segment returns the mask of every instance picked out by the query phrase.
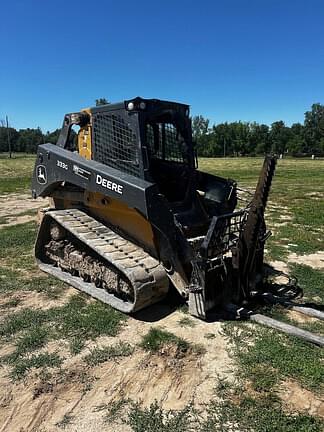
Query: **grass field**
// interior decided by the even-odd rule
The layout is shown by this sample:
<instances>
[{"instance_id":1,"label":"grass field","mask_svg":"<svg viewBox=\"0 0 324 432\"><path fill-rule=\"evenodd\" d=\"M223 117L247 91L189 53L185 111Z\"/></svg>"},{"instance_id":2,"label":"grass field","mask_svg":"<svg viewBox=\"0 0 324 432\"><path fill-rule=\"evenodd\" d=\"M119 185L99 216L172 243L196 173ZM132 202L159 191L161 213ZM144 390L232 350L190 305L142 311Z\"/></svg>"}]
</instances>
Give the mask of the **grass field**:
<instances>
[{"instance_id":1,"label":"grass field","mask_svg":"<svg viewBox=\"0 0 324 432\"><path fill-rule=\"evenodd\" d=\"M28 209L29 186L34 156L11 159L0 157L0 380L0 430L49 431L90 431L95 423L100 430L145 432L220 431L323 431L324 406L323 397L324 370L323 352L320 348L249 322L205 323L188 316L185 310L172 311L156 320L128 317L96 301L91 300L60 282L38 271L33 258L33 245L36 233L35 209ZM273 234L268 243L265 260L297 277L308 301L323 305L324 269L323 263L324 239L324 160L287 160L279 160L267 212L267 223ZM236 179L242 187L254 188L263 159L253 158L200 159L200 169L215 174ZM275 317L321 334L323 330L322 322L278 307L266 312ZM27 205L19 207L19 198ZM10 204L15 202L14 216Z\"/></svg>"}]
</instances>

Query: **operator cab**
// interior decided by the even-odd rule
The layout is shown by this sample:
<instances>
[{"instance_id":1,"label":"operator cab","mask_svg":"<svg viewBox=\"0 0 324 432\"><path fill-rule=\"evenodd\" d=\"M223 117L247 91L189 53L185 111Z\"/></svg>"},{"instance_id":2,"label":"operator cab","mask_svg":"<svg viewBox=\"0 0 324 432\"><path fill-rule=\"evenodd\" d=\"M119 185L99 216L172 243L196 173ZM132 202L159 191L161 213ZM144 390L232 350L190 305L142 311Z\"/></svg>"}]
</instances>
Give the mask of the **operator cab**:
<instances>
[{"instance_id":1,"label":"operator cab","mask_svg":"<svg viewBox=\"0 0 324 432\"><path fill-rule=\"evenodd\" d=\"M170 203L183 201L186 197L195 168L194 152L191 137L191 122L189 116L189 106L182 104L154 99L137 98L123 102L125 103L103 105L91 109L93 129L93 159L129 174L142 178L158 185L160 191Z\"/></svg>"},{"instance_id":2,"label":"operator cab","mask_svg":"<svg viewBox=\"0 0 324 432\"><path fill-rule=\"evenodd\" d=\"M194 146L192 140L191 122L188 105L155 99L145 99L139 97L119 103L96 106L78 113L67 114L64 119L62 130L57 145L66 148L72 125L80 126L78 137L78 151L81 156L104 164L120 171L124 179L129 175L137 177L157 185L159 191L166 199L173 213L184 229L188 227L198 227L204 230L213 215L223 213L234 208L236 203L236 197L233 193L233 182L197 171L197 167ZM202 191L204 198L200 197L197 190ZM135 182L130 177L129 182Z\"/></svg>"}]
</instances>

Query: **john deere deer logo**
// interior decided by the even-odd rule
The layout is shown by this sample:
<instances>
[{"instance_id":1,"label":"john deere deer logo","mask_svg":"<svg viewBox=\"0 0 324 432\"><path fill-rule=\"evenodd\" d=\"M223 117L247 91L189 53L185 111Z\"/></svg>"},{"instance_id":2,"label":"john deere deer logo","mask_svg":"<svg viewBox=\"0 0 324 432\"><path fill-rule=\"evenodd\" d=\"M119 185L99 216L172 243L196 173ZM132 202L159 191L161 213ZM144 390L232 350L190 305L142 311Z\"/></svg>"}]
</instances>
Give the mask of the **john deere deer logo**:
<instances>
[{"instance_id":1,"label":"john deere deer logo","mask_svg":"<svg viewBox=\"0 0 324 432\"><path fill-rule=\"evenodd\" d=\"M46 184L47 182L47 176L46 167L43 165L38 165L36 169L37 169L37 179L38 183L42 184Z\"/></svg>"}]
</instances>

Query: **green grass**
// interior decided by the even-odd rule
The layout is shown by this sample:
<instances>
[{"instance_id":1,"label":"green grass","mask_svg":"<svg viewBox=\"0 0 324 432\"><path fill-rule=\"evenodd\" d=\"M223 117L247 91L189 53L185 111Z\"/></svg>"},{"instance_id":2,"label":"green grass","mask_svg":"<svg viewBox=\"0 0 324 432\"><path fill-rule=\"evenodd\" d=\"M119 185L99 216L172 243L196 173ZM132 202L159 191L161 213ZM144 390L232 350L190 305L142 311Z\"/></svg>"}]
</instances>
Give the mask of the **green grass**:
<instances>
[{"instance_id":1,"label":"green grass","mask_svg":"<svg viewBox=\"0 0 324 432\"><path fill-rule=\"evenodd\" d=\"M0 359L1 363L9 363L12 369L11 375L14 380L23 377L26 371L33 367L43 367L47 357L31 355L33 351L46 346L47 342L53 340L65 340L69 343L70 354L75 355L81 352L87 340L94 340L100 335L116 336L127 316L100 302L90 301L87 296L75 295L63 306L46 309L25 308L8 314L5 319L0 320L0 340L14 343L16 349L10 356L6 356ZM49 276L26 277L27 273L32 274L36 268L33 252L33 247L36 234L36 223L27 223L22 225L4 227L0 232L0 242L2 246L0 252L0 259L5 264L0 267L0 295L10 295L14 293L33 291L40 293L51 299L55 299L62 295L66 286L63 282ZM2 305L2 309L13 308L18 300L9 300ZM48 357L50 364L52 357Z\"/></svg>"},{"instance_id":2,"label":"green grass","mask_svg":"<svg viewBox=\"0 0 324 432\"><path fill-rule=\"evenodd\" d=\"M6 227L0 230L0 240L2 247L0 251L0 258L5 258L9 255L15 257L17 256L17 254L30 252L30 250L34 245L36 230L36 224L33 222L29 222L24 224L14 225Z\"/></svg>"},{"instance_id":3,"label":"green grass","mask_svg":"<svg viewBox=\"0 0 324 432\"><path fill-rule=\"evenodd\" d=\"M65 283L53 277L48 275L43 275L45 276L40 276L32 278L27 280L22 278L17 279L24 285L22 285L26 291L33 291L44 294L50 299L55 299L59 298L67 287Z\"/></svg>"},{"instance_id":4,"label":"green grass","mask_svg":"<svg viewBox=\"0 0 324 432\"><path fill-rule=\"evenodd\" d=\"M315 192L324 196L324 160L297 159L284 159L278 161L277 167L273 182L269 200L269 204L285 207L285 212L282 208L270 209L266 222L274 234L266 244L268 250L267 258L273 260L286 260L289 252L295 252L301 254L314 252L323 249L324 221L324 198L320 199L320 195L316 197L309 195ZM262 158L242 158L208 159L204 158L199 161L201 170L214 174L234 178L243 187L255 187L262 164ZM288 213L292 218L286 225L280 226L274 225L283 221L278 217ZM290 242L298 245L290 250L285 248Z\"/></svg>"},{"instance_id":5,"label":"green grass","mask_svg":"<svg viewBox=\"0 0 324 432\"><path fill-rule=\"evenodd\" d=\"M194 421L194 416L190 405L182 410L176 411L163 411L157 402L156 402L147 408L141 408L138 404L134 404L130 407L128 418L126 422L132 429L135 432L155 432L159 431L164 432L184 432L197 431L198 424Z\"/></svg>"},{"instance_id":6,"label":"green grass","mask_svg":"<svg viewBox=\"0 0 324 432\"><path fill-rule=\"evenodd\" d=\"M50 353L44 352L46 353L41 353L37 355L34 354L28 357L20 358L13 362L13 366L12 370L10 374L11 378L15 381L23 378L30 369L35 368L37 369L42 368L48 368L59 367L62 363L63 359L59 355L55 353Z\"/></svg>"},{"instance_id":7,"label":"green grass","mask_svg":"<svg viewBox=\"0 0 324 432\"><path fill-rule=\"evenodd\" d=\"M104 407L104 408L106 412L104 418L104 422L109 424L114 422L120 419L120 416L124 414L123 412L129 403L129 401L125 399L118 399L120 400L113 401Z\"/></svg>"},{"instance_id":8,"label":"green grass","mask_svg":"<svg viewBox=\"0 0 324 432\"><path fill-rule=\"evenodd\" d=\"M37 309L26 308L12 314L4 320L0 322L0 337L4 337L9 338L13 336L21 331L30 329L36 326L42 326L45 322L50 320L50 317L48 311Z\"/></svg>"},{"instance_id":9,"label":"green grass","mask_svg":"<svg viewBox=\"0 0 324 432\"><path fill-rule=\"evenodd\" d=\"M62 429L64 429L72 424L75 417L69 414L65 414L62 419L58 423L57 421L56 426Z\"/></svg>"},{"instance_id":10,"label":"green grass","mask_svg":"<svg viewBox=\"0 0 324 432\"><path fill-rule=\"evenodd\" d=\"M238 395L226 395L221 403L214 402L210 404L207 414L207 418L198 430L201 432L216 432L238 430L241 432L322 432L322 424L320 420L306 414L288 414L284 412L279 401L273 394L254 397L242 394L242 388ZM233 425L237 425L233 429Z\"/></svg>"},{"instance_id":11,"label":"green grass","mask_svg":"<svg viewBox=\"0 0 324 432\"><path fill-rule=\"evenodd\" d=\"M313 321L305 322L299 322L293 319L289 315L289 309L285 308L281 306L276 306L271 308L267 308L266 312L265 314L275 319L278 319L287 323L298 327L305 330L322 335L324 334L324 321L317 319Z\"/></svg>"},{"instance_id":12,"label":"green grass","mask_svg":"<svg viewBox=\"0 0 324 432\"><path fill-rule=\"evenodd\" d=\"M35 269L36 267L33 251L34 244L36 236L36 226L35 222L30 222L25 224L13 225L0 229L0 242L1 246L0 251L0 259L4 260L7 268L16 269L23 269L31 271Z\"/></svg>"},{"instance_id":13,"label":"green grass","mask_svg":"<svg viewBox=\"0 0 324 432\"><path fill-rule=\"evenodd\" d=\"M178 322L178 323L180 326L181 327L195 327L196 324L194 320L186 316L184 317L182 317Z\"/></svg>"},{"instance_id":14,"label":"green grass","mask_svg":"<svg viewBox=\"0 0 324 432\"><path fill-rule=\"evenodd\" d=\"M96 366L107 361L123 357L129 356L133 353L134 349L131 345L127 343L120 342L114 345L101 348L94 348L91 353L84 357L86 363L91 366Z\"/></svg>"},{"instance_id":15,"label":"green grass","mask_svg":"<svg viewBox=\"0 0 324 432\"><path fill-rule=\"evenodd\" d=\"M122 322L128 318L125 315L109 306L97 301L88 302L88 298L78 295L74 295L65 306L57 308L49 309L48 313L52 320L57 325L56 330L61 337L69 338L79 336L85 339L94 339L101 335L116 336L120 330Z\"/></svg>"},{"instance_id":16,"label":"green grass","mask_svg":"<svg viewBox=\"0 0 324 432\"><path fill-rule=\"evenodd\" d=\"M158 328L151 328L147 334L143 336L140 346L145 350L152 352L158 352L163 347L168 344L175 345L180 352L185 353L189 350L190 344L185 340L167 331L162 330Z\"/></svg>"},{"instance_id":17,"label":"green grass","mask_svg":"<svg viewBox=\"0 0 324 432\"><path fill-rule=\"evenodd\" d=\"M271 238L267 241L266 248L266 259L276 261L274 260L282 261L286 261L287 258L289 253L287 249L283 247L283 246L278 240L273 238L274 237L269 237Z\"/></svg>"},{"instance_id":18,"label":"green grass","mask_svg":"<svg viewBox=\"0 0 324 432\"><path fill-rule=\"evenodd\" d=\"M1 194L18 193L24 192L28 193L30 191L31 183L31 176L29 175L27 176L23 176L8 178L0 178L1 182L0 183L0 192Z\"/></svg>"},{"instance_id":19,"label":"green grass","mask_svg":"<svg viewBox=\"0 0 324 432\"><path fill-rule=\"evenodd\" d=\"M324 293L323 289L324 285L324 270L313 269L309 266L296 264L290 264L291 272L297 277L299 284L304 290L305 301L311 301L316 300L316 304L324 301Z\"/></svg>"},{"instance_id":20,"label":"green grass","mask_svg":"<svg viewBox=\"0 0 324 432\"><path fill-rule=\"evenodd\" d=\"M0 337L8 337L13 336L23 330L30 330L31 328L45 326L50 331L51 337L60 338L70 338L81 337L85 339L94 339L101 335L116 336L126 316L108 306L98 302L88 302L88 299L80 295L76 295L71 297L67 303L63 306L50 308L46 310L26 308L12 314L4 321L0 323Z\"/></svg>"},{"instance_id":21,"label":"green grass","mask_svg":"<svg viewBox=\"0 0 324 432\"><path fill-rule=\"evenodd\" d=\"M114 402L110 406L104 405L97 407L96 411L105 411L104 419L106 423L127 424L133 432L221 432L237 430L243 432L320 432L322 424L320 420L306 414L289 414L283 411L280 403L275 395L269 394L256 398L247 395L242 388L232 388L228 386L217 393L223 400L209 403L204 413L195 409L189 404L179 411L163 410L157 400L148 407L143 407L139 404L122 399Z\"/></svg>"},{"instance_id":22,"label":"green grass","mask_svg":"<svg viewBox=\"0 0 324 432\"><path fill-rule=\"evenodd\" d=\"M16 156L12 159L4 157L0 157L0 194L27 192L28 193L30 191L32 174L35 161L35 156L33 155L28 156L24 155L21 157Z\"/></svg>"},{"instance_id":23,"label":"green grass","mask_svg":"<svg viewBox=\"0 0 324 432\"><path fill-rule=\"evenodd\" d=\"M320 392L324 382L324 364L323 349L296 338L290 337L272 330L256 326L252 326L242 323L239 327L235 324L227 323L224 327L224 331L233 345L233 355L238 364L240 373L243 378L251 381L253 388L257 391L262 391L266 392L271 391L280 380L284 378L291 378L296 380L301 383L303 387L307 388L315 392Z\"/></svg>"},{"instance_id":24,"label":"green grass","mask_svg":"<svg viewBox=\"0 0 324 432\"><path fill-rule=\"evenodd\" d=\"M17 352L20 355L33 351L42 347L46 344L47 340L47 333L45 328L37 326L34 326L28 330L25 334L18 338L16 344L16 348Z\"/></svg>"},{"instance_id":25,"label":"green grass","mask_svg":"<svg viewBox=\"0 0 324 432\"><path fill-rule=\"evenodd\" d=\"M0 304L0 309L9 309L17 307L21 302L21 299L17 298L13 298L9 300L1 305Z\"/></svg>"},{"instance_id":26,"label":"green grass","mask_svg":"<svg viewBox=\"0 0 324 432\"><path fill-rule=\"evenodd\" d=\"M0 322L0 341L10 341L15 343L15 350L11 355L0 358L1 363L8 363L13 366L13 377L23 376L15 371L17 367L19 371L23 368L23 364L29 365L29 353L46 345L47 342L51 340L63 339L69 341L70 351L73 355L79 353L87 340L94 340L100 335L116 336L121 328L122 323L126 318L124 315L108 306L98 302L90 302L81 295L75 295L63 306L50 308L46 310L26 308L11 314L4 320ZM100 353L96 352L89 358L88 364L95 363L94 357L96 353L98 359ZM126 346L120 346L120 355L126 352ZM103 352L100 357L109 356L108 352ZM113 352L109 355L113 356Z\"/></svg>"},{"instance_id":27,"label":"green grass","mask_svg":"<svg viewBox=\"0 0 324 432\"><path fill-rule=\"evenodd\" d=\"M79 354L83 349L85 345L85 340L80 336L75 336L70 339L69 346L70 353L73 355Z\"/></svg>"},{"instance_id":28,"label":"green grass","mask_svg":"<svg viewBox=\"0 0 324 432\"><path fill-rule=\"evenodd\" d=\"M306 227L307 223L306 223L297 225L297 224L292 225L292 224L276 228L276 232L274 240L282 244L293 243L297 245L290 251L298 253L300 255L305 254L312 253L323 249L323 238L321 234ZM280 240L282 239L291 239L291 241ZM324 213L324 207L323 210Z\"/></svg>"}]
</instances>

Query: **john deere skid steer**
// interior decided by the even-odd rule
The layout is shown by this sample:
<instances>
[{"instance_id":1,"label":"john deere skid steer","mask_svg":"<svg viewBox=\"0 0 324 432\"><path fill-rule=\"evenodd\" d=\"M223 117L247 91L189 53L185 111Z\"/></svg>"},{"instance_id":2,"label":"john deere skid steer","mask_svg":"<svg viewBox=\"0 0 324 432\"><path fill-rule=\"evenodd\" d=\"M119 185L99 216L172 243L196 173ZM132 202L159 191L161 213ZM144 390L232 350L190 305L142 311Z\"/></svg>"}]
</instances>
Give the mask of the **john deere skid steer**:
<instances>
[{"instance_id":1,"label":"john deere skid steer","mask_svg":"<svg viewBox=\"0 0 324 432\"><path fill-rule=\"evenodd\" d=\"M233 305L239 309L262 291L264 245L268 236L264 219L264 212L276 162L272 156L265 159L255 193L243 208L237 209L238 189L236 182L198 171L188 105L153 99L138 98L119 103L104 105L65 115L61 132L57 144L39 145L32 183L32 197L50 197L50 207L44 210L35 248L36 257L40 268L88 294L126 313L137 311L163 299L170 289L176 289L189 305L190 314L206 319L211 310ZM74 125L79 127L76 143L71 140L71 130Z\"/></svg>"}]
</instances>

